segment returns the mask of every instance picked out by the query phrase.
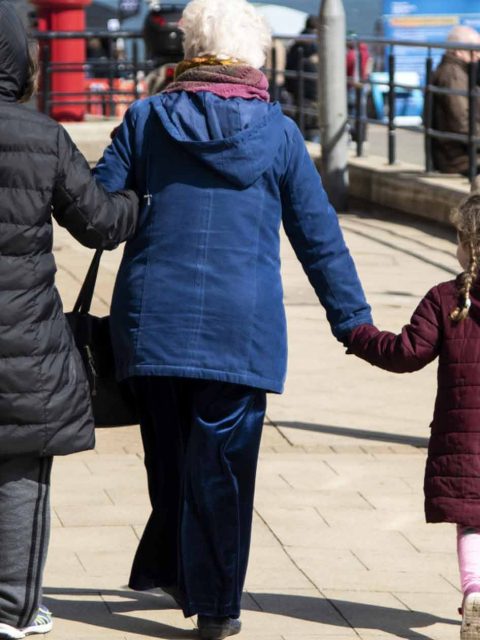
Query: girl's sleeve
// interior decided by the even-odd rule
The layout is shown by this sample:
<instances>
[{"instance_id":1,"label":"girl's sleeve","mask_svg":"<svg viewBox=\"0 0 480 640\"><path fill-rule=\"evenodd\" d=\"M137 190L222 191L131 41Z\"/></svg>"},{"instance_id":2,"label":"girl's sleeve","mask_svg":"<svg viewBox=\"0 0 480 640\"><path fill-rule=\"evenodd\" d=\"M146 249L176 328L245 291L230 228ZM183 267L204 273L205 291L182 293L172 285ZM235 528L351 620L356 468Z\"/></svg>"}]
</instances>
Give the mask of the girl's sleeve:
<instances>
[{"instance_id":1,"label":"girl's sleeve","mask_svg":"<svg viewBox=\"0 0 480 640\"><path fill-rule=\"evenodd\" d=\"M437 357L441 340L442 315L439 295L437 288L433 288L420 303L413 315L409 324L404 327L399 335L386 331L382 331L371 325L360 326L353 330L348 341L348 353L356 355L374 365L386 370L397 373L413 372L423 368Z\"/></svg>"},{"instance_id":2,"label":"girl's sleeve","mask_svg":"<svg viewBox=\"0 0 480 640\"><path fill-rule=\"evenodd\" d=\"M287 132L289 156L286 170L281 183L283 225L295 252L307 276L327 314L331 329L336 338L343 341L356 326L372 322L370 308L366 300L353 260L345 243L336 212L330 204L317 170L310 157L298 127L290 122Z\"/></svg>"}]
</instances>

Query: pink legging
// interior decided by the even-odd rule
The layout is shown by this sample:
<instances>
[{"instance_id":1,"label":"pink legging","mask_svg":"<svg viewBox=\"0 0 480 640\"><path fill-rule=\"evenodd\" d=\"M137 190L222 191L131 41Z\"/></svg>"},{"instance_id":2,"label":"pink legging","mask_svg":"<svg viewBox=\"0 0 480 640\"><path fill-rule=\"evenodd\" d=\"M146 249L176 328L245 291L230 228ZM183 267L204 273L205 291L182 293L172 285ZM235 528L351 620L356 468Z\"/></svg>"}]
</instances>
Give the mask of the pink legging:
<instances>
[{"instance_id":1,"label":"pink legging","mask_svg":"<svg viewBox=\"0 0 480 640\"><path fill-rule=\"evenodd\" d=\"M461 525L457 525L457 549L462 592L465 596L473 592L480 592L480 527L474 527Z\"/></svg>"}]
</instances>

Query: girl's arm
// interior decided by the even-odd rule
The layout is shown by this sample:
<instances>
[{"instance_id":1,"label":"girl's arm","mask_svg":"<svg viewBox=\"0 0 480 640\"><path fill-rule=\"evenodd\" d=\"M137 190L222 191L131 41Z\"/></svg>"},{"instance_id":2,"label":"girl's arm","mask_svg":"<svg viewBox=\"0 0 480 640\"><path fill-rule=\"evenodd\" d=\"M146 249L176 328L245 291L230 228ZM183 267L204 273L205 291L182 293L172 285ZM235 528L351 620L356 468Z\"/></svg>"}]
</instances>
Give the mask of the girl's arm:
<instances>
[{"instance_id":1,"label":"girl's arm","mask_svg":"<svg viewBox=\"0 0 480 640\"><path fill-rule=\"evenodd\" d=\"M409 324L404 327L399 335L385 331L381 331L371 325L363 325L356 328L351 332L348 342L348 353L354 354L376 366L392 372L401 373L416 371L422 368L435 359L438 355L441 338L442 315L439 296L437 288L433 288L420 303L413 315Z\"/></svg>"}]
</instances>

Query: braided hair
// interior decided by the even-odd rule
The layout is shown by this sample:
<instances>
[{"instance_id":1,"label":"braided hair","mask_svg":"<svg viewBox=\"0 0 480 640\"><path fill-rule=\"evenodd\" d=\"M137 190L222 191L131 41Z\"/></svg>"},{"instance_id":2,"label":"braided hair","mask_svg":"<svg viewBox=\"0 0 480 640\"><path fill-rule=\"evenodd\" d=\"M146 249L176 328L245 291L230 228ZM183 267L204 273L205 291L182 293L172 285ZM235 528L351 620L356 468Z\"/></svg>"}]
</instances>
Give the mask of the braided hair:
<instances>
[{"instance_id":1,"label":"braided hair","mask_svg":"<svg viewBox=\"0 0 480 640\"><path fill-rule=\"evenodd\" d=\"M471 299L470 295L471 289L478 276L480 261L480 192L471 195L462 202L459 207L452 212L451 220L456 228L459 239L463 246L468 247L469 263L468 268L460 277L458 281L459 285L459 304L450 314L451 319L455 322L460 322L464 320L468 317L471 304Z\"/></svg>"}]
</instances>

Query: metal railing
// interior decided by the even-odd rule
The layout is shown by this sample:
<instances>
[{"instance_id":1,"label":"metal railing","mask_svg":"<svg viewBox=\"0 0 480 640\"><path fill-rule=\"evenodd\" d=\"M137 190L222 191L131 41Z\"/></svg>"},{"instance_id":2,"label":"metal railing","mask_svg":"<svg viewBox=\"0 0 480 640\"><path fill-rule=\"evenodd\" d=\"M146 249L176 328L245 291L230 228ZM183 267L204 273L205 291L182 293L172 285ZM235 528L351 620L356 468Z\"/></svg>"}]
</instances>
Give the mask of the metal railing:
<instances>
[{"instance_id":1,"label":"metal railing","mask_svg":"<svg viewBox=\"0 0 480 640\"><path fill-rule=\"evenodd\" d=\"M118 106L128 105L142 96L139 80L155 68L153 61L142 59L139 53L144 44L141 32L121 31L114 32L102 31L87 31L83 32L36 32L31 36L39 42L39 72L38 108L49 116L56 107L83 106L99 110L103 116L114 116ZM103 42L105 56L98 58L89 58L83 63L67 62L52 62L52 44L59 40L83 40L85 45L94 40ZM53 87L52 78L65 73L81 73L91 80L84 90L76 92L55 91ZM117 45L119 41L128 42L128 57L119 60ZM116 79L131 80L127 89L116 86Z\"/></svg>"},{"instance_id":2,"label":"metal railing","mask_svg":"<svg viewBox=\"0 0 480 640\"><path fill-rule=\"evenodd\" d=\"M463 50L473 52L480 51L480 46L447 42L443 43L427 43L415 41L403 41L369 37L364 37L347 40L355 49L358 68L360 57L359 46L362 42L372 47L383 49L382 59L386 62L387 81L370 78L347 78L348 83L355 91L355 105L349 117L350 124L356 144L356 152L359 157L364 154L365 131L369 123L386 127L388 140L388 164L395 164L397 159L397 131L402 128L423 133L425 150L425 170L430 173L434 170L433 140L445 140L464 143L468 157L468 177L472 182L479 171L478 160L478 150L480 146L480 138L477 132L479 117L480 92L479 81L479 63L472 60L468 63L468 89L464 91L441 88L432 84L434 50ZM307 118L316 118L318 111L316 104L305 105L305 82L318 82L317 73L306 72L301 48L302 42L307 47L316 41L316 35L305 35L297 38L279 36L275 39L290 45L297 43L299 57L297 69L278 69L276 49L272 49L271 66L267 71L270 77L272 95L282 102L282 91L277 80L280 76L292 79L296 84L295 96L289 95L293 100L283 104L284 111L295 118L302 132L306 133L305 122ZM434 129L434 99L435 95L454 95L468 98L468 131L464 133L456 133ZM396 51L397 47L410 47L425 50L425 83L413 84L402 84L396 81L397 58ZM409 125L403 127L397 123L396 106L399 91L411 92L416 90L422 92L424 100L422 123L416 126ZM367 112L367 96L373 85L389 85L385 98L387 107L385 119L372 118Z\"/></svg>"},{"instance_id":3,"label":"metal railing","mask_svg":"<svg viewBox=\"0 0 480 640\"><path fill-rule=\"evenodd\" d=\"M469 160L468 177L473 180L478 170L477 159L480 140L476 130L479 117L480 89L478 85L478 63L469 63L469 84L467 92L440 88L432 84L433 50L464 49L470 51L480 51L480 46L448 43L423 43L415 41L402 41L367 37L347 41L354 47L358 62L360 58L359 45L365 42L371 49L382 50L381 59L385 61L387 80L357 77L348 79L349 86L355 91L355 100L349 117L350 125L356 145L357 157L364 154L365 131L369 123L380 125L387 129L388 149L388 162L393 165L397 159L397 133L400 128L423 132L425 151L425 171L430 172L434 169L433 140L448 140L462 143L466 147ZM80 32L51 32L34 34L40 45L40 85L38 107L49 115L57 107L82 105L99 110L103 116L118 115L118 106L127 105L145 94L145 87L138 81L155 68L154 61L144 59L142 33L127 31L110 32L102 31ZM295 119L304 134L310 129L318 128L318 108L316 103L305 98L305 89L308 83L318 84L318 73L306 71L301 45L310 46L317 36L304 35L296 38L277 36L274 41L283 43L287 46L298 45L298 57L295 69L285 69L279 60L277 48L273 46L267 71L270 78L270 91L273 99L280 102L285 113ZM463 134L441 131L434 128L434 95L462 95L468 100L468 131ZM89 59L83 64L65 62L53 64L51 55L53 43L57 40L83 40L87 43L95 39L102 41L106 46L105 56L100 59ZM397 48L406 46L425 50L425 82L417 85L396 82ZM423 123L417 126L400 126L397 121L396 108L399 91L410 92L415 90L420 91L424 99ZM84 91L66 93L54 90L52 79L54 74L81 72L90 76L92 80ZM388 87L385 97L386 115L384 119L373 118L367 111L367 99L374 85ZM128 55L123 59L116 59L116 45L120 39L127 44ZM294 92L287 92L284 87L286 81L297 86ZM116 82L120 78L130 80L126 87ZM102 85L97 87L96 77L104 79Z\"/></svg>"}]
</instances>

